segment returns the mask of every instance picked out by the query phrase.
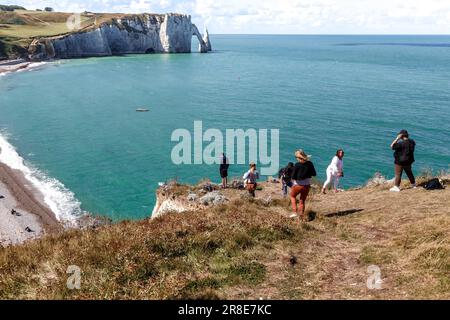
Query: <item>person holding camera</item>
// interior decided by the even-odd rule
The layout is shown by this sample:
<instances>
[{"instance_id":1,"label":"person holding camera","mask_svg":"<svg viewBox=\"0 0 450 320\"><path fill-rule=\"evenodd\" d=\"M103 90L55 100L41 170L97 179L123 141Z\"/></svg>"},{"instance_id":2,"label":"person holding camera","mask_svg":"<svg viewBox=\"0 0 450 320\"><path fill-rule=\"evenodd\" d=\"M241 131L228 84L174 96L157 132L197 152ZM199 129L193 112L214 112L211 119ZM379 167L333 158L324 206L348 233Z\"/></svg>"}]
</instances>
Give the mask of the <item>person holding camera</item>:
<instances>
[{"instance_id":1,"label":"person holding camera","mask_svg":"<svg viewBox=\"0 0 450 320\"><path fill-rule=\"evenodd\" d=\"M326 171L327 177L327 179L323 186L322 191L323 194L326 194L326 190L327 190L331 183L333 183L334 192L337 193L338 191L338 187L340 180L340 178L344 177L343 166L344 150L340 149L336 151L336 154L334 158L333 158L331 163L328 167Z\"/></svg>"},{"instance_id":2,"label":"person holding camera","mask_svg":"<svg viewBox=\"0 0 450 320\"><path fill-rule=\"evenodd\" d=\"M395 166L395 183L394 187L389 190L395 192L401 192L400 188L403 171L405 171L408 177L413 188L416 188L416 181L412 169L412 165L415 161L414 154L416 145L415 141L409 138L409 134L407 130L401 130L396 138L391 145L391 149L394 150Z\"/></svg>"}]
</instances>

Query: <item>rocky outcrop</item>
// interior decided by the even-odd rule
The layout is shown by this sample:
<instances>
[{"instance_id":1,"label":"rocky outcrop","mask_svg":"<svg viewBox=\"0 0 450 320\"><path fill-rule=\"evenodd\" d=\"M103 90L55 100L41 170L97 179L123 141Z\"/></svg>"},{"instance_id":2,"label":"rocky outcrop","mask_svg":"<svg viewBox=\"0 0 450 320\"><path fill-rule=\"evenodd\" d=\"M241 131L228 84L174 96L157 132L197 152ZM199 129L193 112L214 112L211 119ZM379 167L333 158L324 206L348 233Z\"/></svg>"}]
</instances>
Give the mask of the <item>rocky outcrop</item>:
<instances>
[{"instance_id":1,"label":"rocky outcrop","mask_svg":"<svg viewBox=\"0 0 450 320\"><path fill-rule=\"evenodd\" d=\"M171 212L181 213L193 210L198 209L196 202L198 201L198 197L195 193L195 198L191 192L188 196L185 195L185 191L180 192L176 189L178 189L178 185L175 183L161 185L156 192L156 203L153 210L151 215L152 219L154 219Z\"/></svg>"},{"instance_id":2,"label":"rocky outcrop","mask_svg":"<svg viewBox=\"0 0 450 320\"><path fill-rule=\"evenodd\" d=\"M157 200L151 216L152 219L157 218L167 213L180 213L204 209L208 207L215 206L226 203L229 199L220 192L216 190L217 186L208 184L202 186L190 187L180 185L176 183L171 183L169 184L165 184L159 187L156 193Z\"/></svg>"},{"instance_id":3,"label":"rocky outcrop","mask_svg":"<svg viewBox=\"0 0 450 320\"><path fill-rule=\"evenodd\" d=\"M203 40L207 48L207 51L212 51L212 46L210 41L208 29L206 28L205 27L204 37L203 35Z\"/></svg>"},{"instance_id":4,"label":"rocky outcrop","mask_svg":"<svg viewBox=\"0 0 450 320\"><path fill-rule=\"evenodd\" d=\"M160 15L150 14L140 14L138 15L127 15L121 18L115 18L96 27L89 28L61 36L35 39L29 47L29 59L34 60L44 60L56 58L76 58L106 56L128 54L161 53L191 53L192 36L196 36L200 44L200 52L207 52L210 46L209 37L206 44L197 28L191 21L191 17L187 15L173 14Z\"/></svg>"}]
</instances>

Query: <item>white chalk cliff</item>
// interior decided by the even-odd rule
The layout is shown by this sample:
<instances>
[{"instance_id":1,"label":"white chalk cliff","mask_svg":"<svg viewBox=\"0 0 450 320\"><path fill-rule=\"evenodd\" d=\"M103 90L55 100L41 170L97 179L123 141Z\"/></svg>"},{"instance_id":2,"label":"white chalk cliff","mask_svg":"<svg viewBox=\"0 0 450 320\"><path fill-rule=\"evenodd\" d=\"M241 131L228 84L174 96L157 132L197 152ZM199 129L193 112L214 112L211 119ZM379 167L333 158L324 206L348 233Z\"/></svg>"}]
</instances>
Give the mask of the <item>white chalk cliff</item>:
<instances>
[{"instance_id":1,"label":"white chalk cliff","mask_svg":"<svg viewBox=\"0 0 450 320\"><path fill-rule=\"evenodd\" d=\"M206 46L207 50L208 51L212 51L212 46L210 41L208 29L206 27L205 29L203 39L204 42Z\"/></svg>"},{"instance_id":2,"label":"white chalk cliff","mask_svg":"<svg viewBox=\"0 0 450 320\"><path fill-rule=\"evenodd\" d=\"M211 47L209 40L209 35L205 35L206 43L203 39L196 26L191 21L191 16L178 14L159 15L155 14L137 14L135 15L127 15L121 18L117 18L93 28L82 30L59 36L34 39L29 49L29 59L34 60L76 58L143 53L191 53L192 36L196 36L200 44L200 52L207 53Z\"/></svg>"}]
</instances>

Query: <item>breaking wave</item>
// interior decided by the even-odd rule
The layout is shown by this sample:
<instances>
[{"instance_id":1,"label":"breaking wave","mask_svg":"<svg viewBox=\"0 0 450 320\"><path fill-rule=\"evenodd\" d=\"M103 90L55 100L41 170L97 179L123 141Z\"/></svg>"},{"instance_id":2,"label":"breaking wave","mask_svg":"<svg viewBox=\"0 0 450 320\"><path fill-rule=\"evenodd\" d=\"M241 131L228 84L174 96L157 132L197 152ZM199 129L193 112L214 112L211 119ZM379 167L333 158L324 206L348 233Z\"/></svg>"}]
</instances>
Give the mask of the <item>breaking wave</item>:
<instances>
[{"instance_id":1,"label":"breaking wave","mask_svg":"<svg viewBox=\"0 0 450 320\"><path fill-rule=\"evenodd\" d=\"M54 213L59 221L67 225L75 225L78 218L85 214L81 208L81 204L75 197L74 193L64 186L61 182L54 178L48 176L41 171L30 164L21 157L13 146L7 140L8 135L4 132L0 132L0 161L2 162L11 168L22 172L27 180L31 182L34 187L42 193L45 202Z\"/></svg>"}]
</instances>

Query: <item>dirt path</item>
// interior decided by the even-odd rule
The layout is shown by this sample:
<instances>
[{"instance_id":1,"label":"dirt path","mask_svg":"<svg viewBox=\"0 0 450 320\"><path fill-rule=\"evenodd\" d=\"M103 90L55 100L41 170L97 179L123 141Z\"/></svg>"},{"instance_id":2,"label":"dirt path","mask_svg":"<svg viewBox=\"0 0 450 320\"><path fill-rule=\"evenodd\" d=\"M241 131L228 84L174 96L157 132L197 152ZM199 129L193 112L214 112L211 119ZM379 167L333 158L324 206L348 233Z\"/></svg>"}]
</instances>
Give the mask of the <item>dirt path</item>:
<instances>
[{"instance_id":1,"label":"dirt path","mask_svg":"<svg viewBox=\"0 0 450 320\"><path fill-rule=\"evenodd\" d=\"M288 244L277 249L277 255L265 258L264 263L268 270L268 280L252 293L265 298L296 299L385 299L432 298L442 289L450 299L450 279L448 274L450 266L450 190L438 191L427 191L422 188L405 190L400 193L391 193L385 186L323 195L312 193L307 209L317 213L317 219L305 226L305 240L297 245ZM264 190L257 194L258 199L283 199L277 184L263 184ZM367 282L375 286L376 267L380 271L381 289L369 289ZM290 215L289 200L285 198L286 205L274 210L286 217ZM247 293L234 291L233 298L243 298ZM290 256L295 256L298 263L292 267L289 263ZM416 276L423 273L423 277Z\"/></svg>"}]
</instances>

